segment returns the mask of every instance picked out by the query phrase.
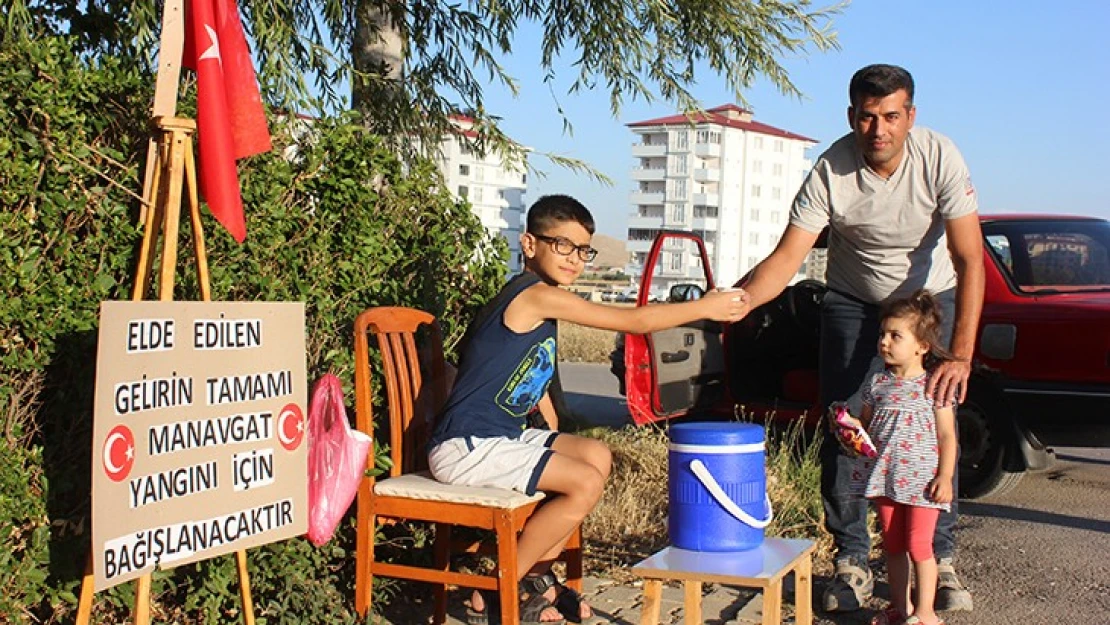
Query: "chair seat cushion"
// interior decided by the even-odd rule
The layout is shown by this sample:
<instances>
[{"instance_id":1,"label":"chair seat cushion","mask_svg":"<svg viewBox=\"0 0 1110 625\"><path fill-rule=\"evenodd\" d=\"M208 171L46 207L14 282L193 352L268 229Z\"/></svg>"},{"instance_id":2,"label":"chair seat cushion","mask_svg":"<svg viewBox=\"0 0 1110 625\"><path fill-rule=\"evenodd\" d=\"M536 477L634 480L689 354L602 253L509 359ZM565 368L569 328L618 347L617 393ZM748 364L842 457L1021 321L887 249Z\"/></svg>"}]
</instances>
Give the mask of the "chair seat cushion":
<instances>
[{"instance_id":1,"label":"chair seat cushion","mask_svg":"<svg viewBox=\"0 0 1110 625\"><path fill-rule=\"evenodd\" d=\"M538 491L533 497L511 490L497 488L464 486L443 483L434 479L428 471L408 474L376 481L373 492L377 495L465 504L472 504L505 509L516 508L543 499L545 495Z\"/></svg>"}]
</instances>

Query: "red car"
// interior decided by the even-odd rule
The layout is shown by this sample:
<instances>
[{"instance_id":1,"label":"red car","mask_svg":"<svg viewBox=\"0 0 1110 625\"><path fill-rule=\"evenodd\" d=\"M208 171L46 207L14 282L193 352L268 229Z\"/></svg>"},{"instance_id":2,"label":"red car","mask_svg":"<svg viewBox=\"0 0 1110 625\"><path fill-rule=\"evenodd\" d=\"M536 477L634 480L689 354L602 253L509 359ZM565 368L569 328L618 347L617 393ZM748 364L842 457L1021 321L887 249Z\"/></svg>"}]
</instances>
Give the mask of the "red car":
<instances>
[{"instance_id":1,"label":"red car","mask_svg":"<svg viewBox=\"0 0 1110 625\"><path fill-rule=\"evenodd\" d=\"M1097 218L1018 215L981 216L985 247L986 288L968 400L958 409L961 496L969 499L1000 493L1014 486L1026 470L1044 469L1051 463L1051 445L1110 446L1110 222ZM819 418L817 366L820 308L826 287L820 280L808 279L798 282L741 321L726 328L710 321L646 335L627 335L614 355L613 372L622 378L633 422L643 424L695 413L734 414L739 408L755 418L795 419L803 416L813 426ZM658 261L665 246L697 245L702 255L701 267L710 267L701 238L688 232L664 232L656 239L645 266L638 305L644 305L654 276L667 276ZM700 285L680 284L670 289L673 301L701 295ZM713 279L707 268L704 284L713 289Z\"/></svg>"}]
</instances>

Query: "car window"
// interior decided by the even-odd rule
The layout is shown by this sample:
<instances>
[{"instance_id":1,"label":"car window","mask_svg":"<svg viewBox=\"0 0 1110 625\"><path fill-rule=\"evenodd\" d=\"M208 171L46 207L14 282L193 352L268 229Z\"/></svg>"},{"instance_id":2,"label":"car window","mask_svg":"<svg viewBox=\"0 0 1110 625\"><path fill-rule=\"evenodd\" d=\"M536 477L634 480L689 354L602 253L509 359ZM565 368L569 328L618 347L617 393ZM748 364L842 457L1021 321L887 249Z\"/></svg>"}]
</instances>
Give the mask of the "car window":
<instances>
[{"instance_id":1,"label":"car window","mask_svg":"<svg viewBox=\"0 0 1110 625\"><path fill-rule=\"evenodd\" d=\"M1013 271L1013 259L1010 250L1010 246L1009 239L1003 235L998 234L985 236L988 244L1008 272L1012 275Z\"/></svg>"},{"instance_id":2,"label":"car window","mask_svg":"<svg viewBox=\"0 0 1110 625\"><path fill-rule=\"evenodd\" d=\"M985 240L997 259L1009 274L1015 285L1025 291L1041 291L1050 289L1073 290L1110 289L1110 223L1098 221L1067 221L1031 220L1018 222L996 222L984 227Z\"/></svg>"}]
</instances>

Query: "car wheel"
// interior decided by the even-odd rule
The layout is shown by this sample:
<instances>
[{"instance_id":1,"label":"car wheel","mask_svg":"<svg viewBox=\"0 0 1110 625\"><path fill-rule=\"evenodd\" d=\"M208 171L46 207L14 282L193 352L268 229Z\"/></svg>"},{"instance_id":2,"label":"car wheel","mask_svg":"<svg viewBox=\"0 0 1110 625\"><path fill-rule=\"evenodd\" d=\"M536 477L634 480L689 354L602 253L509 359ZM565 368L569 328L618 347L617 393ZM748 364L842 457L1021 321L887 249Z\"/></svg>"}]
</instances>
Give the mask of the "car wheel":
<instances>
[{"instance_id":1,"label":"car wheel","mask_svg":"<svg viewBox=\"0 0 1110 625\"><path fill-rule=\"evenodd\" d=\"M960 457L959 464L959 482L960 498L975 499L1004 494L1015 486L1024 474L1024 462L1013 440L1013 433L999 418L992 418L992 414L985 408L987 404L972 396L967 403L959 407L957 422L959 430Z\"/></svg>"}]
</instances>

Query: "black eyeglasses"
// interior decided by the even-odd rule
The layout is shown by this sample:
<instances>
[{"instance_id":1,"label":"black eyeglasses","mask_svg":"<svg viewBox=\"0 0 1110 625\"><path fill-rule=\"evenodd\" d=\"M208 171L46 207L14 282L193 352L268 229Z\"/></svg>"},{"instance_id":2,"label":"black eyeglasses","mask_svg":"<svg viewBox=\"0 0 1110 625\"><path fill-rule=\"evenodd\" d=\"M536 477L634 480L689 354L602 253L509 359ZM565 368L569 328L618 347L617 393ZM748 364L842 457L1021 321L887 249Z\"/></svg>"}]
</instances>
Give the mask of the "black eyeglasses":
<instances>
[{"instance_id":1,"label":"black eyeglasses","mask_svg":"<svg viewBox=\"0 0 1110 625\"><path fill-rule=\"evenodd\" d=\"M579 258L585 262L590 262L594 260L598 254L598 250L587 245L576 245L569 239L562 237L553 237L532 233L533 238L548 242L556 253L563 256L569 256L576 251Z\"/></svg>"}]
</instances>

